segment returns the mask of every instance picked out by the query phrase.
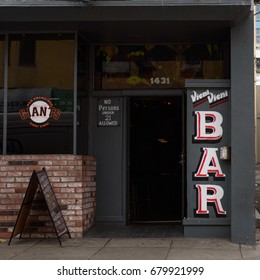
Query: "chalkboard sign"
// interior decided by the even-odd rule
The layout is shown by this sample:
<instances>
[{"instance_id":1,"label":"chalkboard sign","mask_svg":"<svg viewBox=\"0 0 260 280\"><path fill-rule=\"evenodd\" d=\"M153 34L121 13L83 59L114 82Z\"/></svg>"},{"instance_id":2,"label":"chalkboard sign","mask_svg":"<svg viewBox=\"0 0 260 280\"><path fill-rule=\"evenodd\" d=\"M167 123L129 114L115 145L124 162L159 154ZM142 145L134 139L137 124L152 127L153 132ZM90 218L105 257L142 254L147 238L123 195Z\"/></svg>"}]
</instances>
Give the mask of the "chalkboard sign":
<instances>
[{"instance_id":1,"label":"chalkboard sign","mask_svg":"<svg viewBox=\"0 0 260 280\"><path fill-rule=\"evenodd\" d=\"M53 190L45 169L41 170L43 171L36 172L40 188L42 192L48 207L49 212L53 222L53 224L58 236L60 236L67 232L68 232L68 230L64 219L60 208Z\"/></svg>"},{"instance_id":2,"label":"chalkboard sign","mask_svg":"<svg viewBox=\"0 0 260 280\"><path fill-rule=\"evenodd\" d=\"M98 112L98 118L97 123L98 127L116 127L120 126L120 99L116 98L101 98L103 99L98 99L98 106L97 110Z\"/></svg>"},{"instance_id":3,"label":"chalkboard sign","mask_svg":"<svg viewBox=\"0 0 260 280\"><path fill-rule=\"evenodd\" d=\"M67 227L60 208L54 192L45 169L44 168L39 172L33 171L24 199L19 212L17 220L8 245L10 245L12 238L18 234L22 235L25 224L27 219L38 187L42 193L45 200L56 234L60 244L61 245L60 237L67 232L70 238L71 238L70 234Z\"/></svg>"}]
</instances>

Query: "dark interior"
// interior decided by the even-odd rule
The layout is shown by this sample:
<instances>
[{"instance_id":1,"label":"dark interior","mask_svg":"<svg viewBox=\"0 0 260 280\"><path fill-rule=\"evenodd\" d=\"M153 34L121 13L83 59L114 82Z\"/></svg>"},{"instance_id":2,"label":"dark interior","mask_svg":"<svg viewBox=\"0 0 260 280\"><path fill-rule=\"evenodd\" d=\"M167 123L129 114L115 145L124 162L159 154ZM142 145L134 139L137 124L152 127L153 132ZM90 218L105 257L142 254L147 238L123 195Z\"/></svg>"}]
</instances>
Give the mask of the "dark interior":
<instances>
[{"instance_id":1,"label":"dark interior","mask_svg":"<svg viewBox=\"0 0 260 280\"><path fill-rule=\"evenodd\" d=\"M130 201L129 205L130 209L130 222L159 222L180 221L182 218L182 205L183 201L182 188L182 166L180 163L180 157L182 153L182 133L183 129L182 112L182 96L170 97L131 97L130 122L130 191L129 193Z\"/></svg>"}]
</instances>

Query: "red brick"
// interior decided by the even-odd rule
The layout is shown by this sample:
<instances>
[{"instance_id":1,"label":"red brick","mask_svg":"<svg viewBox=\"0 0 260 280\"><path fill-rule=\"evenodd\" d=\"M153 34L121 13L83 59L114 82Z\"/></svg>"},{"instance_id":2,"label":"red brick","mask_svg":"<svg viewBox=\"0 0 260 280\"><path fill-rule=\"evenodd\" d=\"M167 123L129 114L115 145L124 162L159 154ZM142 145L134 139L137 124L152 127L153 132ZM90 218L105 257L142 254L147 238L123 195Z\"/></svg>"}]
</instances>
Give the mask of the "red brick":
<instances>
[{"instance_id":1,"label":"red brick","mask_svg":"<svg viewBox=\"0 0 260 280\"><path fill-rule=\"evenodd\" d=\"M38 162L40 166L52 166L53 165L53 161L49 160L39 160L39 162ZM46 169L47 171L47 168Z\"/></svg>"},{"instance_id":2,"label":"red brick","mask_svg":"<svg viewBox=\"0 0 260 280\"><path fill-rule=\"evenodd\" d=\"M69 154L63 155L61 153L60 158L62 160L71 160L75 159L76 156L74 155L67 155Z\"/></svg>"},{"instance_id":3,"label":"red brick","mask_svg":"<svg viewBox=\"0 0 260 280\"><path fill-rule=\"evenodd\" d=\"M58 177L63 176L68 176L67 172L63 171L54 171L56 172L52 172L52 176L56 176L54 177L60 176Z\"/></svg>"},{"instance_id":4,"label":"red brick","mask_svg":"<svg viewBox=\"0 0 260 280\"><path fill-rule=\"evenodd\" d=\"M62 160L64 161L58 160L60 161L54 160L52 164L52 165L56 166L54 165L61 166L69 164L68 163L68 161Z\"/></svg>"},{"instance_id":5,"label":"red brick","mask_svg":"<svg viewBox=\"0 0 260 280\"><path fill-rule=\"evenodd\" d=\"M82 199L80 198L82 198L82 194L70 193L68 193L68 198Z\"/></svg>"},{"instance_id":6,"label":"red brick","mask_svg":"<svg viewBox=\"0 0 260 280\"><path fill-rule=\"evenodd\" d=\"M21 203L20 203L16 205L8 205L4 206L7 207L4 209L15 210L19 210L21 206Z\"/></svg>"},{"instance_id":7,"label":"red brick","mask_svg":"<svg viewBox=\"0 0 260 280\"><path fill-rule=\"evenodd\" d=\"M1 166L0 170L3 171L11 171L14 170L12 171L16 170L16 167L15 166Z\"/></svg>"},{"instance_id":8,"label":"red brick","mask_svg":"<svg viewBox=\"0 0 260 280\"><path fill-rule=\"evenodd\" d=\"M0 182L0 190L1 198L7 202L12 200L12 204L8 204L0 205L1 210L9 209L9 211L19 211L23 195L27 188L33 169L39 170L46 165L46 169L62 210L64 217L72 221L69 227L72 237L82 237L84 231L88 229L93 224L95 215L95 188L96 184L94 181L95 175L95 158L91 156L71 155L16 155L14 156L4 156L0 157L0 178L7 177L20 177L19 182L8 181ZM51 221L47 211L34 208L43 204L34 204L29 217L28 225L33 224L26 231L27 237L38 236L51 236L53 229ZM12 165L8 166L8 161L27 161L25 160L37 161L39 165L30 165L26 166ZM15 222L17 215L6 215L3 220ZM37 226L39 222L44 223L45 227ZM13 228L9 227L5 229L11 232ZM6 163L1 167L1 161ZM83 202L82 196L85 197ZM74 165L69 165L68 162Z\"/></svg>"},{"instance_id":9,"label":"red brick","mask_svg":"<svg viewBox=\"0 0 260 280\"><path fill-rule=\"evenodd\" d=\"M68 165L66 166L62 166L61 165L60 170L64 171L68 171L75 170L75 166Z\"/></svg>"},{"instance_id":10,"label":"red brick","mask_svg":"<svg viewBox=\"0 0 260 280\"><path fill-rule=\"evenodd\" d=\"M71 210L80 210L84 207L81 205L68 205L68 209Z\"/></svg>"},{"instance_id":11,"label":"red brick","mask_svg":"<svg viewBox=\"0 0 260 280\"><path fill-rule=\"evenodd\" d=\"M82 229L83 225L83 221L76 221L75 224L76 227L81 227Z\"/></svg>"},{"instance_id":12,"label":"red brick","mask_svg":"<svg viewBox=\"0 0 260 280\"><path fill-rule=\"evenodd\" d=\"M5 183L14 182L15 180L16 179L12 177L8 177L4 176L5 177L0 177L0 182Z\"/></svg>"},{"instance_id":13,"label":"red brick","mask_svg":"<svg viewBox=\"0 0 260 280\"><path fill-rule=\"evenodd\" d=\"M15 189L15 193L26 193L27 189L28 188L18 188L20 189Z\"/></svg>"},{"instance_id":14,"label":"red brick","mask_svg":"<svg viewBox=\"0 0 260 280\"><path fill-rule=\"evenodd\" d=\"M15 189L7 188L3 188L1 189L0 187L0 193L15 193Z\"/></svg>"},{"instance_id":15,"label":"red brick","mask_svg":"<svg viewBox=\"0 0 260 280\"><path fill-rule=\"evenodd\" d=\"M8 188L16 188L14 189L18 188L21 188L22 184L20 183L7 183L6 186Z\"/></svg>"},{"instance_id":16,"label":"red brick","mask_svg":"<svg viewBox=\"0 0 260 280\"><path fill-rule=\"evenodd\" d=\"M19 171L10 171L6 173L8 174L4 176L20 177L22 176L22 172L21 171L17 172Z\"/></svg>"},{"instance_id":17,"label":"red brick","mask_svg":"<svg viewBox=\"0 0 260 280\"><path fill-rule=\"evenodd\" d=\"M73 159L74 160L70 160L67 162L69 166L74 166L79 165L77 160Z\"/></svg>"},{"instance_id":18,"label":"red brick","mask_svg":"<svg viewBox=\"0 0 260 280\"><path fill-rule=\"evenodd\" d=\"M15 178L15 182L28 182L29 184L30 178L28 177L15 177L14 180Z\"/></svg>"},{"instance_id":19,"label":"red brick","mask_svg":"<svg viewBox=\"0 0 260 280\"><path fill-rule=\"evenodd\" d=\"M68 197L68 194L60 193L56 193L57 200L58 199L63 199ZM63 201L59 202L62 203L62 202ZM68 203L63 203L66 204Z\"/></svg>"},{"instance_id":20,"label":"red brick","mask_svg":"<svg viewBox=\"0 0 260 280\"><path fill-rule=\"evenodd\" d=\"M0 232L0 238L4 238L3 239L5 238L9 239L11 236L11 232Z\"/></svg>"},{"instance_id":21,"label":"red brick","mask_svg":"<svg viewBox=\"0 0 260 280\"><path fill-rule=\"evenodd\" d=\"M71 177L65 176L67 177L60 177L61 182L74 182L75 181L75 177ZM81 178L78 179L83 180Z\"/></svg>"},{"instance_id":22,"label":"red brick","mask_svg":"<svg viewBox=\"0 0 260 280\"><path fill-rule=\"evenodd\" d=\"M49 178L51 183L58 182L62 181L61 180L60 177L52 177L50 178Z\"/></svg>"},{"instance_id":23,"label":"red brick","mask_svg":"<svg viewBox=\"0 0 260 280\"><path fill-rule=\"evenodd\" d=\"M68 182L68 187L78 188L76 189L80 190L78 189L82 190L82 187L83 183L81 182Z\"/></svg>"}]
</instances>

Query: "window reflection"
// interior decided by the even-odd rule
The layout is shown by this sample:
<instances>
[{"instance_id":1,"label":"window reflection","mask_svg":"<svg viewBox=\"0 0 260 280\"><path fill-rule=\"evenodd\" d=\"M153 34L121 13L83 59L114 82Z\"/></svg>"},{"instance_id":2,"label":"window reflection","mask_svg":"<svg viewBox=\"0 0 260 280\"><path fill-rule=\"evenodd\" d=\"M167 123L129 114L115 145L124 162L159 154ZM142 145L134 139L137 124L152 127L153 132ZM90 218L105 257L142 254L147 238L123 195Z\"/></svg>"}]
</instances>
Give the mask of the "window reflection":
<instances>
[{"instance_id":1,"label":"window reflection","mask_svg":"<svg viewBox=\"0 0 260 280\"><path fill-rule=\"evenodd\" d=\"M180 88L184 87L185 79L216 79L227 78L227 71L225 70L228 66L224 64L224 53L228 52L223 44L209 44L181 44L159 45L134 45L128 46L120 45L96 46L96 53L95 76L95 89L123 89L176 88Z\"/></svg>"},{"instance_id":2,"label":"window reflection","mask_svg":"<svg viewBox=\"0 0 260 280\"><path fill-rule=\"evenodd\" d=\"M72 37L65 35L15 35L10 37L9 50L8 97L7 140L7 154L17 154L72 153L73 138L73 84L74 50L74 41Z\"/></svg>"},{"instance_id":3,"label":"window reflection","mask_svg":"<svg viewBox=\"0 0 260 280\"><path fill-rule=\"evenodd\" d=\"M3 147L2 148L3 132L3 102L4 96L3 98L4 93L3 89L4 85L4 54L5 50L4 45L5 47L4 40L4 36L1 36L0 34L0 153L2 153Z\"/></svg>"}]
</instances>

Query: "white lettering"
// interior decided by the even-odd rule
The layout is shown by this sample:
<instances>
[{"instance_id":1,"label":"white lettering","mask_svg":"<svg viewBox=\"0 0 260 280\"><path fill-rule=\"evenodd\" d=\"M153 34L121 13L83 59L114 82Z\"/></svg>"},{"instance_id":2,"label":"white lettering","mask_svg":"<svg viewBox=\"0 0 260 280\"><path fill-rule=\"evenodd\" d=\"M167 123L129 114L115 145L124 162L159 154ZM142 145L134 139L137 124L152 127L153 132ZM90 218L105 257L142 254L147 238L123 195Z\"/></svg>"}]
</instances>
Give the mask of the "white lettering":
<instances>
[{"instance_id":1,"label":"white lettering","mask_svg":"<svg viewBox=\"0 0 260 280\"><path fill-rule=\"evenodd\" d=\"M227 90L221 93L217 94L210 93L208 97L209 104L212 104L220 100L222 100L228 98L228 94Z\"/></svg>"},{"instance_id":2,"label":"white lettering","mask_svg":"<svg viewBox=\"0 0 260 280\"><path fill-rule=\"evenodd\" d=\"M107 106L99 105L98 110L101 111L119 111L119 106Z\"/></svg>"},{"instance_id":3,"label":"white lettering","mask_svg":"<svg viewBox=\"0 0 260 280\"><path fill-rule=\"evenodd\" d=\"M106 120L102 121L99 121L98 125L101 126L117 126L118 125L118 121L113 121Z\"/></svg>"},{"instance_id":4,"label":"white lettering","mask_svg":"<svg viewBox=\"0 0 260 280\"><path fill-rule=\"evenodd\" d=\"M107 105L111 104L111 99L107 99L109 100L104 100L104 104L108 104Z\"/></svg>"},{"instance_id":5,"label":"white lettering","mask_svg":"<svg viewBox=\"0 0 260 280\"><path fill-rule=\"evenodd\" d=\"M210 94L209 90L206 90L206 91L199 94L195 91L193 91L193 95L191 95L192 102L195 103L205 98Z\"/></svg>"},{"instance_id":6,"label":"white lettering","mask_svg":"<svg viewBox=\"0 0 260 280\"><path fill-rule=\"evenodd\" d=\"M215 141L221 139L223 134L223 129L221 125L223 121L223 118L221 114L217 112L213 111L195 111L196 121L196 134L194 138L194 140L201 141Z\"/></svg>"},{"instance_id":7,"label":"white lettering","mask_svg":"<svg viewBox=\"0 0 260 280\"><path fill-rule=\"evenodd\" d=\"M218 148L203 148L203 153L202 158L197 171L195 175L193 175L197 178L205 178L209 177L209 173L212 174L212 173L216 175L213 175L218 178L222 178L226 175L222 172L216 152L217 152Z\"/></svg>"},{"instance_id":8,"label":"white lettering","mask_svg":"<svg viewBox=\"0 0 260 280\"><path fill-rule=\"evenodd\" d=\"M208 100L208 101L212 108L213 106L214 108L214 104L220 104L224 102L226 101L224 100L228 100L228 92L226 89L224 92L218 93L217 94L210 92L207 88L207 90L201 93L197 93L197 92L193 90L193 94L191 96L192 103L196 106L203 103Z\"/></svg>"},{"instance_id":9,"label":"white lettering","mask_svg":"<svg viewBox=\"0 0 260 280\"><path fill-rule=\"evenodd\" d=\"M208 203L214 203L217 213L221 215L225 215L226 213L222 206L221 199L222 199L224 195L224 191L222 187L218 185L212 185L198 184L194 186L197 188L198 192L198 208L196 211L197 214L208 214L209 212L208 208L207 207ZM208 193L211 192L211 194Z\"/></svg>"}]
</instances>

